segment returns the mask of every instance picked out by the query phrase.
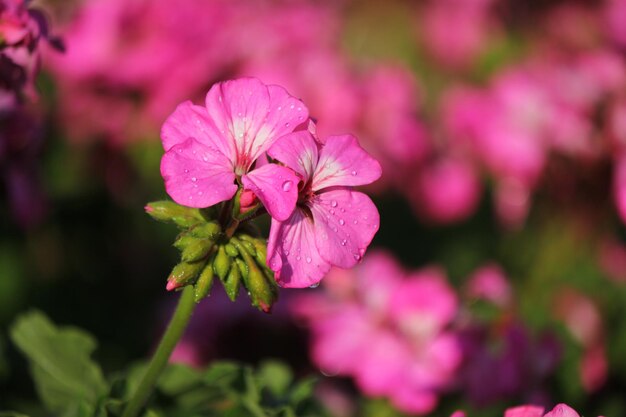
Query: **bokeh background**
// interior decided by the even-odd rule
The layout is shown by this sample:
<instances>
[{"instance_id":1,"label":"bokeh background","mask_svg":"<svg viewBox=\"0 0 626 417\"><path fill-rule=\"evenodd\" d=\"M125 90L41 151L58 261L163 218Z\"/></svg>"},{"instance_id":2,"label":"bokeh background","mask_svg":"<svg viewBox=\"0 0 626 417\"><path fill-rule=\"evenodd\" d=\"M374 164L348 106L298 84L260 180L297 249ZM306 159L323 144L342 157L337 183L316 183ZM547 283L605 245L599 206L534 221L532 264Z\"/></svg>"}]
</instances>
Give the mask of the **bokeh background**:
<instances>
[{"instance_id":1,"label":"bokeh background","mask_svg":"<svg viewBox=\"0 0 626 417\"><path fill-rule=\"evenodd\" d=\"M474 416L499 416L510 405L568 403L587 416L626 416L626 107L626 1L486 0L275 0L46 0L27 5L38 13L9 20L12 1L1 0L0 15L0 173L0 408L27 410L38 416L35 392L24 360L8 340L8 328L19 313L37 307L57 322L86 328L101 341L96 357L109 374L151 352L177 298L164 290L166 277L177 259L174 228L157 224L142 212L146 202L166 198L160 173L160 125L182 100L201 103L209 87L217 81L250 75L283 86L307 104L322 136L352 132L383 165L383 179L366 188L381 212L381 228L363 262L354 272L336 271L318 289L284 290L271 316L255 311L244 298L231 305L219 287L200 307L173 360L200 366L222 357L252 363L271 357L286 361L298 375L320 374L319 396L336 416L448 415L459 408ZM364 373L384 380L383 370L377 370L376 342L392 333L395 343L411 347L405 366L427 361L430 376L412 383L430 393L419 405L394 398L396 379L373 386ZM396 286L383 284L390 279L413 282L435 280L443 288L414 290L415 298L404 301L421 311L414 328L404 326L402 313L388 312ZM444 332L455 341L441 363L420 355ZM361 364L341 364L347 334L372 342L349 351ZM332 321L349 308L359 312L363 332L352 322ZM30 25L28 42L15 33L15 21ZM33 18L48 20L47 34L39 23L33 30Z\"/></svg>"}]
</instances>

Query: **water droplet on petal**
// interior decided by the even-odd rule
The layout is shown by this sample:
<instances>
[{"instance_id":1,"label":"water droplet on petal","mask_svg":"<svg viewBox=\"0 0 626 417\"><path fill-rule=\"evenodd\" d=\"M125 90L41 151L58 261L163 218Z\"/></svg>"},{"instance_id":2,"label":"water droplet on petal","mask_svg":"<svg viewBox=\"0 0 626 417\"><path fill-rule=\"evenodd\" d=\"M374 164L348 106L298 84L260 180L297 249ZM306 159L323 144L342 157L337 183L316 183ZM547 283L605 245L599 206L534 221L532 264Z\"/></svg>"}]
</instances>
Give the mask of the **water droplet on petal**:
<instances>
[{"instance_id":1,"label":"water droplet on petal","mask_svg":"<svg viewBox=\"0 0 626 417\"><path fill-rule=\"evenodd\" d=\"M316 283L312 285L308 288L314 289L318 287L319 287L320 284L318 283Z\"/></svg>"},{"instance_id":2,"label":"water droplet on petal","mask_svg":"<svg viewBox=\"0 0 626 417\"><path fill-rule=\"evenodd\" d=\"M339 224L343 226L345 223L346 222L342 219L340 219L339 222Z\"/></svg>"},{"instance_id":3,"label":"water droplet on petal","mask_svg":"<svg viewBox=\"0 0 626 417\"><path fill-rule=\"evenodd\" d=\"M292 189L293 183L293 182L288 180L283 183L282 186L283 191L287 192Z\"/></svg>"},{"instance_id":4,"label":"water droplet on petal","mask_svg":"<svg viewBox=\"0 0 626 417\"><path fill-rule=\"evenodd\" d=\"M351 173L352 176L356 176L357 175L357 171L353 170Z\"/></svg>"},{"instance_id":5,"label":"water droplet on petal","mask_svg":"<svg viewBox=\"0 0 626 417\"><path fill-rule=\"evenodd\" d=\"M196 177L192 177L191 180L192 182L196 182L197 180L197 178Z\"/></svg>"},{"instance_id":6,"label":"water droplet on petal","mask_svg":"<svg viewBox=\"0 0 626 417\"><path fill-rule=\"evenodd\" d=\"M347 242L347 240L345 239L340 242L342 246L346 246Z\"/></svg>"},{"instance_id":7,"label":"water droplet on petal","mask_svg":"<svg viewBox=\"0 0 626 417\"><path fill-rule=\"evenodd\" d=\"M353 256L355 260L359 261L361 259L361 255L357 254L354 254Z\"/></svg>"},{"instance_id":8,"label":"water droplet on petal","mask_svg":"<svg viewBox=\"0 0 626 417\"><path fill-rule=\"evenodd\" d=\"M188 169L184 169L184 173L189 173L189 170Z\"/></svg>"},{"instance_id":9,"label":"water droplet on petal","mask_svg":"<svg viewBox=\"0 0 626 417\"><path fill-rule=\"evenodd\" d=\"M333 226L333 231L336 232L338 232L338 228L334 227Z\"/></svg>"},{"instance_id":10,"label":"water droplet on petal","mask_svg":"<svg viewBox=\"0 0 626 417\"><path fill-rule=\"evenodd\" d=\"M309 257L306 257L306 261L307 263L311 263L312 261L313 260Z\"/></svg>"},{"instance_id":11,"label":"water droplet on petal","mask_svg":"<svg viewBox=\"0 0 626 417\"><path fill-rule=\"evenodd\" d=\"M298 255L296 258L297 261L300 261L301 259L302 258Z\"/></svg>"},{"instance_id":12,"label":"water droplet on petal","mask_svg":"<svg viewBox=\"0 0 626 417\"><path fill-rule=\"evenodd\" d=\"M355 224L358 224L358 220L354 220L353 223L353 224L357 225Z\"/></svg>"},{"instance_id":13,"label":"water droplet on petal","mask_svg":"<svg viewBox=\"0 0 626 417\"><path fill-rule=\"evenodd\" d=\"M330 204L331 204L332 207L337 207L338 203L336 202L338 201L332 200Z\"/></svg>"}]
</instances>

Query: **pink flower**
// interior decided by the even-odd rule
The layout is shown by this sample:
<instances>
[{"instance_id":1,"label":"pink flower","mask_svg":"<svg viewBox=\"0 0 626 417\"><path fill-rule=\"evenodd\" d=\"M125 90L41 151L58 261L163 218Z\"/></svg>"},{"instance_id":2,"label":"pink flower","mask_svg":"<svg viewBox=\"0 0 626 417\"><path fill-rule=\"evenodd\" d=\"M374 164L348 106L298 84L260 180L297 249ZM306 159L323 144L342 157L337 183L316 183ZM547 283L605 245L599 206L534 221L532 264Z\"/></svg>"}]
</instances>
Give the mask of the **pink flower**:
<instances>
[{"instance_id":1,"label":"pink flower","mask_svg":"<svg viewBox=\"0 0 626 417\"><path fill-rule=\"evenodd\" d=\"M353 191L351 187L371 183L381 176L380 164L360 147L355 137L348 135L329 137L324 145L319 145L309 131L300 131L284 137L268 151L269 155L295 171L301 180L297 188L299 193L297 207L287 219L273 217L268 244L268 265L276 274L277 281L284 287L305 287L318 283L332 265L350 269L361 259L379 226L379 214L372 201L364 194Z\"/></svg>"},{"instance_id":2,"label":"pink flower","mask_svg":"<svg viewBox=\"0 0 626 417\"><path fill-rule=\"evenodd\" d=\"M299 125L308 120L308 111L302 102L289 95L282 87L273 85L267 86L254 78L245 78L215 84L206 95L206 107L197 106L188 101L180 105L164 123L161 133L165 153L161 162L161 171L168 194L179 204L192 207L208 207L233 197L238 188L236 181L240 181L245 189L254 192L274 218L284 220L289 217L296 202L298 178L287 168L274 164L265 164L255 169L255 163L280 137L292 132Z\"/></svg>"},{"instance_id":3,"label":"pink flower","mask_svg":"<svg viewBox=\"0 0 626 417\"><path fill-rule=\"evenodd\" d=\"M368 396L386 396L397 409L410 413L425 413L434 409L441 393L451 382L461 359L457 337L448 328L458 309L457 296L447 283L441 271L433 267L410 273L405 272L390 255L379 252L367 256L362 264L352 270L333 269L324 281L324 292L301 297L292 304L292 310L309 322L312 329L312 359L326 373L353 377L358 387Z\"/></svg>"},{"instance_id":4,"label":"pink flower","mask_svg":"<svg viewBox=\"0 0 626 417\"><path fill-rule=\"evenodd\" d=\"M473 167L465 161L448 158L427 166L417 180L413 197L414 205L418 211L424 213L427 218L437 223L447 223L464 220L475 211L480 199L481 186Z\"/></svg>"},{"instance_id":5,"label":"pink flower","mask_svg":"<svg viewBox=\"0 0 626 417\"><path fill-rule=\"evenodd\" d=\"M558 404L548 413L544 414L544 408L539 406L527 405L519 406L507 409L504 414L504 417L580 417L580 415L572 408L565 404ZM450 417L456 417L457 413L461 413L460 416L465 416L465 414L457 411Z\"/></svg>"},{"instance_id":6,"label":"pink flower","mask_svg":"<svg viewBox=\"0 0 626 417\"><path fill-rule=\"evenodd\" d=\"M504 308L510 305L513 297L511 286L502 268L496 264L488 264L475 271L469 279L466 288L467 295L471 298L486 300L502 308Z\"/></svg>"}]
</instances>

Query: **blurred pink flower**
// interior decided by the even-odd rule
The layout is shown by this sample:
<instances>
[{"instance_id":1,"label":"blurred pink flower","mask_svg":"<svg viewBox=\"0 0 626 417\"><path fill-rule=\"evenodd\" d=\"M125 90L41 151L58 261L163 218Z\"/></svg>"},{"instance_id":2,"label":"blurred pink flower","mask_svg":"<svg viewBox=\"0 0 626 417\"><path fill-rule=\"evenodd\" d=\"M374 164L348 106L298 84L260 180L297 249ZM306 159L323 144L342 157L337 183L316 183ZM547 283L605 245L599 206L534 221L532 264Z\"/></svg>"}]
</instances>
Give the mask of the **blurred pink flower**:
<instances>
[{"instance_id":1,"label":"blurred pink flower","mask_svg":"<svg viewBox=\"0 0 626 417\"><path fill-rule=\"evenodd\" d=\"M390 255L380 252L369 255L361 265L350 271L332 270L325 280L325 292L300 297L292 305L292 310L310 324L313 335L312 356L315 363L326 373L354 377L358 386L366 395L387 397L396 408L408 413L425 413L434 409L440 394L452 381L461 359L456 337L448 328L458 309L456 296L439 269L431 268L409 273L405 272Z\"/></svg>"},{"instance_id":2,"label":"blurred pink flower","mask_svg":"<svg viewBox=\"0 0 626 417\"><path fill-rule=\"evenodd\" d=\"M452 158L448 158L425 166L416 181L412 195L413 204L418 212L423 214L427 218L438 223L449 223L464 220L475 211L480 199L481 185L474 170L471 165L464 161Z\"/></svg>"},{"instance_id":3,"label":"blurred pink flower","mask_svg":"<svg viewBox=\"0 0 626 417\"><path fill-rule=\"evenodd\" d=\"M78 140L102 138L118 143L124 143L154 132L165 117L183 100L191 97L196 98L230 66L235 62L224 27L229 24L235 4L225 1L186 0L179 2L168 0L161 1L139 0L131 2L120 0L94 0L81 3L75 17L64 30L68 48L64 56L50 56L47 61L60 86L58 90L62 116L73 139ZM188 24L199 20L203 24Z\"/></svg>"},{"instance_id":4,"label":"blurred pink flower","mask_svg":"<svg viewBox=\"0 0 626 417\"><path fill-rule=\"evenodd\" d=\"M512 301L512 291L511 286L504 272L500 266L496 264L488 264L473 272L469 278L465 288L466 295L472 299L482 299L490 302L501 308L509 307Z\"/></svg>"},{"instance_id":5,"label":"blurred pink flower","mask_svg":"<svg viewBox=\"0 0 626 417\"><path fill-rule=\"evenodd\" d=\"M270 156L294 170L301 180L294 182L294 190L298 191L298 205L289 218L283 219L273 217L269 237L267 262L281 286L299 288L317 284L332 265L344 268L350 268L360 261L379 226L379 214L372 201L363 193L352 191L352 187L371 183L381 176L380 164L360 147L355 137L348 135L328 137L322 146L315 139L309 131L297 131L278 140L268 152Z\"/></svg>"},{"instance_id":6,"label":"blurred pink flower","mask_svg":"<svg viewBox=\"0 0 626 417\"><path fill-rule=\"evenodd\" d=\"M452 67L463 67L467 65L481 53L485 50L489 40L494 38L498 30L498 25L491 11L497 0L437 0L428 2L425 7L418 9L420 19L418 23L418 30L428 51L443 64Z\"/></svg>"},{"instance_id":7,"label":"blurred pink flower","mask_svg":"<svg viewBox=\"0 0 626 417\"><path fill-rule=\"evenodd\" d=\"M565 404L558 404L548 413L544 414L544 407L529 405L518 406L505 410L504 417L580 417L580 415L572 408ZM457 417L458 411L450 417ZM465 413L459 415L464 417Z\"/></svg>"},{"instance_id":8,"label":"blurred pink flower","mask_svg":"<svg viewBox=\"0 0 626 417\"><path fill-rule=\"evenodd\" d=\"M273 85L267 86L255 78L244 78L216 84L207 92L206 107L197 106L188 101L180 105L164 124L161 133L163 146L166 151L161 162L161 171L168 194L178 203L192 207L208 207L233 197L238 188L235 179L240 178L244 189L253 191L274 218L284 220L289 217L296 203L298 179L292 171L276 164L266 164L254 170L254 164L277 140L308 121L308 111L302 102L292 97L281 87Z\"/></svg>"},{"instance_id":9,"label":"blurred pink flower","mask_svg":"<svg viewBox=\"0 0 626 417\"><path fill-rule=\"evenodd\" d=\"M626 25L623 24L626 20L626 1L622 0L608 0L604 2L604 17L606 24L605 28L606 28L608 34L613 41L622 48L626 49Z\"/></svg>"}]
</instances>

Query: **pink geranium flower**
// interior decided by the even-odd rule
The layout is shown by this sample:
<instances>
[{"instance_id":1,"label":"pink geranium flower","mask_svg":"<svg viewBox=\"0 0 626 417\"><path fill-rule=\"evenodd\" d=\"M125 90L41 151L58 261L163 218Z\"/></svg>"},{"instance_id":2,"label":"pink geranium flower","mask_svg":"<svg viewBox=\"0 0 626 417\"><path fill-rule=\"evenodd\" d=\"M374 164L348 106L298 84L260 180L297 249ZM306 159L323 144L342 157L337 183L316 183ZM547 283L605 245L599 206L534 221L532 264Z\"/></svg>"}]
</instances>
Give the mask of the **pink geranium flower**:
<instances>
[{"instance_id":1,"label":"pink geranium flower","mask_svg":"<svg viewBox=\"0 0 626 417\"><path fill-rule=\"evenodd\" d=\"M372 201L364 194L353 191L350 187L372 183L381 176L380 164L360 147L355 137L347 135L329 137L321 146L308 131L299 131L282 138L267 153L296 172L300 178L298 203L296 208L288 219L281 219L273 216L268 245L268 265L276 274L277 281L284 287L305 287L318 283L332 265L347 268L354 266L361 258L379 227L379 214Z\"/></svg>"},{"instance_id":2,"label":"pink geranium flower","mask_svg":"<svg viewBox=\"0 0 626 417\"><path fill-rule=\"evenodd\" d=\"M572 408L565 404L558 404L548 413L544 414L544 408L539 406L530 405L526 405L510 408L505 411L504 417L580 417L580 415ZM465 416L465 413L457 411L450 417Z\"/></svg>"},{"instance_id":3,"label":"pink geranium flower","mask_svg":"<svg viewBox=\"0 0 626 417\"><path fill-rule=\"evenodd\" d=\"M305 295L292 304L292 309L310 324L312 332L311 356L315 364L326 373L353 377L359 389L368 396L384 396L398 409L408 413L425 413L434 410L440 395L452 382L461 360L461 351L456 335L448 329L458 310L458 299L438 268L428 268L408 274L391 255L379 252L368 255L364 262L352 271L333 269L324 280L324 292Z\"/></svg>"},{"instance_id":4,"label":"pink geranium flower","mask_svg":"<svg viewBox=\"0 0 626 417\"><path fill-rule=\"evenodd\" d=\"M282 87L264 84L256 78L243 78L215 84L207 94L205 107L195 105L188 101L179 105L163 126L161 136L165 152L161 162L161 171L168 194L178 203L190 207L207 207L232 198L237 191L239 182L247 189L256 194L273 218L284 220L288 218L296 204L298 179L292 171L276 164L264 164L260 167L255 167L256 162L280 137L293 132L296 127L308 120L308 110L301 101L289 95Z\"/></svg>"}]
</instances>

